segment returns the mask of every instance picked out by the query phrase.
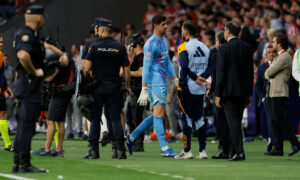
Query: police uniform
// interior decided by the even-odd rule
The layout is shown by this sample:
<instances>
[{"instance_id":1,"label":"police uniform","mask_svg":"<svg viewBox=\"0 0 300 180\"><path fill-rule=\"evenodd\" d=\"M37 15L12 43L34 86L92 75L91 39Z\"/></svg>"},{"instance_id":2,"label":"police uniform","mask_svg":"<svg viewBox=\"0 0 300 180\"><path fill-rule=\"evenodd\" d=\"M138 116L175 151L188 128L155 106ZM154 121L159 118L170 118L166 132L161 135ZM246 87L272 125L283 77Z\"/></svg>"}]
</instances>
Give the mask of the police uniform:
<instances>
[{"instance_id":1,"label":"police uniform","mask_svg":"<svg viewBox=\"0 0 300 180\"><path fill-rule=\"evenodd\" d=\"M30 157L31 141L33 136L35 132L35 124L38 118L40 113L41 101L41 87L40 89L41 82L38 78L31 76L22 66L20 62L16 69L18 76L15 85L15 94L18 100L18 111L17 128L17 132L14 143L15 152L14 155L14 161L13 172L45 172L47 171L33 167L30 162ZM45 54L44 47L40 40L38 31L33 30L28 26L26 26L21 29L19 33L16 37L16 52L23 50L29 53L32 63L35 69L44 68L43 61ZM43 7L36 5L28 7L27 14L42 15L43 13Z\"/></svg>"},{"instance_id":2,"label":"police uniform","mask_svg":"<svg viewBox=\"0 0 300 180\"><path fill-rule=\"evenodd\" d=\"M93 44L101 40L98 34L96 34L95 37L94 37L85 44L85 48L83 50L82 55L82 59L87 59L88 50L91 46ZM107 21L106 19L101 17L97 17L94 22L91 26L92 28L96 26L98 26L103 22ZM110 121L111 122L109 114L106 107L105 109L104 107L104 113L106 121ZM111 141L111 134L108 133L108 138L102 138L101 142L103 147L105 143L108 144L103 140L107 139L107 141ZM107 127L109 132L111 132L111 124L109 123L107 123Z\"/></svg>"},{"instance_id":3,"label":"police uniform","mask_svg":"<svg viewBox=\"0 0 300 180\"><path fill-rule=\"evenodd\" d=\"M97 86L92 90L92 95L95 101L95 105L92 109L90 132L89 136L90 150L88 154L83 158L99 158L99 147L98 147L100 135L100 120L102 113L102 109L104 105L106 107L108 112L111 119L112 129L111 131L112 141L117 144L118 154L118 158L122 159L126 158L124 142L124 138L123 131L121 124L120 115L121 112L120 99L121 81L119 75L120 66L121 67L129 66L129 62L125 46L115 40L111 37L104 37L99 41L91 45L86 59L92 62L92 70L94 78L98 81ZM99 27L100 26L107 26L111 24L111 21L105 20L100 23Z\"/></svg>"}]
</instances>

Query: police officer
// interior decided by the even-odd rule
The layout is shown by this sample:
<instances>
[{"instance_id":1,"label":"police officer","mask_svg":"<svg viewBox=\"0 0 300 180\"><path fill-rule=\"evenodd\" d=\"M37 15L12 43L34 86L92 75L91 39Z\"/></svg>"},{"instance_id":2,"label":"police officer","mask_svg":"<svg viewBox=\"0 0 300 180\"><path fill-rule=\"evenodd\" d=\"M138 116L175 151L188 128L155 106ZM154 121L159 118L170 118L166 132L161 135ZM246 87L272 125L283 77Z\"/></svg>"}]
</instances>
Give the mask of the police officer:
<instances>
[{"instance_id":1,"label":"police officer","mask_svg":"<svg viewBox=\"0 0 300 180\"><path fill-rule=\"evenodd\" d=\"M85 44L85 48L83 49L82 58L82 59L86 59L88 52L88 50L92 44L98 41L99 41L100 37L99 39L99 35L98 31L99 25L98 27L99 23L104 19L100 17L96 17L94 22L91 26L92 29L93 27L95 34L95 36Z\"/></svg>"},{"instance_id":2,"label":"police officer","mask_svg":"<svg viewBox=\"0 0 300 180\"><path fill-rule=\"evenodd\" d=\"M43 61L45 54L43 45L40 40L38 30L42 28L44 23L44 19L43 15L44 11L43 7L39 5L33 5L28 8L25 14L25 18L26 26L22 28L16 38L16 50L19 63L16 70L18 74L18 78L16 81L16 87L15 94L19 102L18 111L19 117L17 121L17 132L14 143L15 150L14 155L14 162L12 170L13 173L29 173L38 172L43 173L47 172L46 170L37 168L31 165L30 158L30 151L31 141L35 131L35 123L40 115L41 95L41 80L44 75L43 66Z\"/></svg>"},{"instance_id":3,"label":"police officer","mask_svg":"<svg viewBox=\"0 0 300 180\"><path fill-rule=\"evenodd\" d=\"M130 132L132 132L143 120L143 118L144 106L140 106L137 102L137 100L141 92L142 82L143 61L144 55L143 51L144 41L142 37L138 34L134 34L131 38L130 44L129 51L133 53L134 57L130 67L131 83L131 88L132 92L130 100L127 107L126 114L126 120L129 127ZM133 151L144 151L143 143L144 139L144 133L142 133L136 138L135 143Z\"/></svg>"},{"instance_id":4,"label":"police officer","mask_svg":"<svg viewBox=\"0 0 300 180\"><path fill-rule=\"evenodd\" d=\"M125 145L124 142L123 130L121 125L120 114L121 110L120 105L120 99L121 81L119 75L120 67L123 67L127 92L130 93L130 77L129 62L125 46L122 45L111 37L112 31L112 22L103 18L99 25L99 35L101 40L91 45L86 60L85 59L83 68L84 76L90 70L92 69L93 75L97 82L97 84L92 91L92 95L95 101L95 105L92 109L91 122L89 138L90 148L87 154L82 157L85 159L96 159L100 158L99 153L100 122L103 106L106 107L110 117L108 124L111 123L112 127L111 131L112 141L117 144L117 159L126 159Z\"/></svg>"},{"instance_id":5,"label":"police officer","mask_svg":"<svg viewBox=\"0 0 300 180\"><path fill-rule=\"evenodd\" d=\"M106 19L101 17L96 17L94 22L91 26L93 29L94 27L95 36L89 41L85 44L85 48L83 49L82 58L82 65L83 69L85 67L85 63L87 58L88 50L92 44L93 44L99 41L100 39L99 28L99 24L100 26L101 22L106 21ZM104 131L101 142L102 144L102 146L107 146L105 145L111 141L111 139L110 134L106 131ZM105 119L103 119L102 122L105 120L107 121L111 121L109 115L108 116L109 112L108 114L107 108L104 108ZM109 129L111 129L110 125L108 124L107 127ZM106 123L103 123L104 125L108 123Z\"/></svg>"}]
</instances>

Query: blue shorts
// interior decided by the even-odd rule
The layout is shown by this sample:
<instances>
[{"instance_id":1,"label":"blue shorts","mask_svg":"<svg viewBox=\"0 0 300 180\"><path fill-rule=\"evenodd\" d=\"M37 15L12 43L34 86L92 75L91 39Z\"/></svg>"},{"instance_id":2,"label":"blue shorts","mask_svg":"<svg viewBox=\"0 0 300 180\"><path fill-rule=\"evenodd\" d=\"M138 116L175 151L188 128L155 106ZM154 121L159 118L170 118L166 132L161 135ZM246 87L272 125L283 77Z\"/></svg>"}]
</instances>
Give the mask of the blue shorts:
<instances>
[{"instance_id":1,"label":"blue shorts","mask_svg":"<svg viewBox=\"0 0 300 180\"><path fill-rule=\"evenodd\" d=\"M158 105L162 104L166 105L167 93L167 87L165 86L152 86L154 87L149 87L149 89L148 94L151 101L151 104L154 105Z\"/></svg>"}]
</instances>

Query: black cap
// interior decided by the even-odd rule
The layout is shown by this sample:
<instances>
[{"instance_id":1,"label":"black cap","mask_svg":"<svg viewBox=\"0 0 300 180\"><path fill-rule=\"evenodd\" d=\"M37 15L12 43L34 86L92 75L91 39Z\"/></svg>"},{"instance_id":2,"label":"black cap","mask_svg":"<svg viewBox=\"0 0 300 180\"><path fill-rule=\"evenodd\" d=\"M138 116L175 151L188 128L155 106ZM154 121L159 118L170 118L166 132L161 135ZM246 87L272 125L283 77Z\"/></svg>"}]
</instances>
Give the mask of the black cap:
<instances>
[{"instance_id":1,"label":"black cap","mask_svg":"<svg viewBox=\"0 0 300 180\"><path fill-rule=\"evenodd\" d=\"M40 15L44 15L44 10L43 6L39 5L31 5L33 6L29 6L26 11L26 14L33 14Z\"/></svg>"},{"instance_id":2,"label":"black cap","mask_svg":"<svg viewBox=\"0 0 300 180\"><path fill-rule=\"evenodd\" d=\"M90 26L92 27L99 26L103 26L107 27L108 26L112 26L112 21L109 20L101 17L96 17L94 23Z\"/></svg>"}]
</instances>

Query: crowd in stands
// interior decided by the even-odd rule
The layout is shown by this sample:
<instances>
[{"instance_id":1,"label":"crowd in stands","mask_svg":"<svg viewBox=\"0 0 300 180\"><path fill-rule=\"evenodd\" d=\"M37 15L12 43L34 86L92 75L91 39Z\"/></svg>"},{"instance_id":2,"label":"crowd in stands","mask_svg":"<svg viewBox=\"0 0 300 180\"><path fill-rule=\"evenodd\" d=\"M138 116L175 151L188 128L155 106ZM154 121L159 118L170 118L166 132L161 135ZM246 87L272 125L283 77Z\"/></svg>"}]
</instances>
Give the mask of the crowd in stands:
<instances>
[{"instance_id":1,"label":"crowd in stands","mask_svg":"<svg viewBox=\"0 0 300 180\"><path fill-rule=\"evenodd\" d=\"M6 24L8 20L12 17L17 13L23 13L28 6L37 2L39 1L37 0L1 0L0 3L0 26Z\"/></svg>"}]
</instances>

